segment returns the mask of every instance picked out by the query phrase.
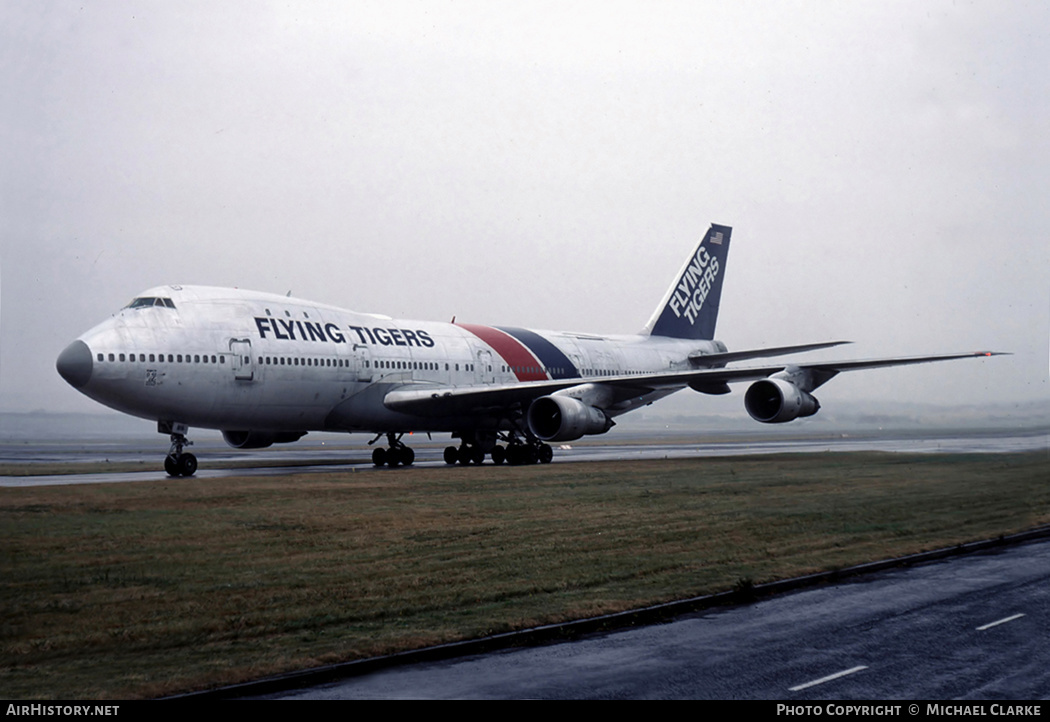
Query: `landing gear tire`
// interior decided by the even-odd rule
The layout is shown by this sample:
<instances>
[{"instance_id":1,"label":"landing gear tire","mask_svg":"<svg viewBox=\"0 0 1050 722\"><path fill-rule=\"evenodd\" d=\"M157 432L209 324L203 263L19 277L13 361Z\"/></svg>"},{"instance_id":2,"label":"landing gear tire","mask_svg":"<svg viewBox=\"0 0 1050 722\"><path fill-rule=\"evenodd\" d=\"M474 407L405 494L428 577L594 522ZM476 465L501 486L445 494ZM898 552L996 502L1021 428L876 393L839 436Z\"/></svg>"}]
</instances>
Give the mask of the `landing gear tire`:
<instances>
[{"instance_id":1,"label":"landing gear tire","mask_svg":"<svg viewBox=\"0 0 1050 722\"><path fill-rule=\"evenodd\" d=\"M453 446L449 446L444 449L443 457L446 464L453 465L457 463L459 458L458 453L459 453L457 447Z\"/></svg>"},{"instance_id":2,"label":"landing gear tire","mask_svg":"<svg viewBox=\"0 0 1050 722\"><path fill-rule=\"evenodd\" d=\"M457 460L459 464L466 466L470 464L472 459L472 455L470 447L468 445L464 444L457 449Z\"/></svg>"},{"instance_id":3,"label":"landing gear tire","mask_svg":"<svg viewBox=\"0 0 1050 722\"><path fill-rule=\"evenodd\" d=\"M164 464L164 468L167 474L172 477L176 477L180 475L178 468L178 463L176 459L172 454L165 457Z\"/></svg>"},{"instance_id":4,"label":"landing gear tire","mask_svg":"<svg viewBox=\"0 0 1050 722\"><path fill-rule=\"evenodd\" d=\"M372 451L372 460L375 467L383 467L387 462L387 450L381 446Z\"/></svg>"},{"instance_id":5,"label":"landing gear tire","mask_svg":"<svg viewBox=\"0 0 1050 722\"><path fill-rule=\"evenodd\" d=\"M177 465L180 475L184 477L190 477L194 475L198 467L198 463L196 457L191 453L184 453L179 460Z\"/></svg>"},{"instance_id":6,"label":"landing gear tire","mask_svg":"<svg viewBox=\"0 0 1050 722\"><path fill-rule=\"evenodd\" d=\"M495 465L502 465L506 459L506 449L503 447L498 445L492 448L491 455L492 460Z\"/></svg>"},{"instance_id":7,"label":"landing gear tire","mask_svg":"<svg viewBox=\"0 0 1050 722\"><path fill-rule=\"evenodd\" d=\"M545 464L549 464L553 458L553 450L551 446L545 443L539 445L537 449L537 454L539 462Z\"/></svg>"},{"instance_id":8,"label":"landing gear tire","mask_svg":"<svg viewBox=\"0 0 1050 722\"><path fill-rule=\"evenodd\" d=\"M524 446L518 443L507 446L506 455L506 461L511 465L519 465L525 463Z\"/></svg>"}]
</instances>

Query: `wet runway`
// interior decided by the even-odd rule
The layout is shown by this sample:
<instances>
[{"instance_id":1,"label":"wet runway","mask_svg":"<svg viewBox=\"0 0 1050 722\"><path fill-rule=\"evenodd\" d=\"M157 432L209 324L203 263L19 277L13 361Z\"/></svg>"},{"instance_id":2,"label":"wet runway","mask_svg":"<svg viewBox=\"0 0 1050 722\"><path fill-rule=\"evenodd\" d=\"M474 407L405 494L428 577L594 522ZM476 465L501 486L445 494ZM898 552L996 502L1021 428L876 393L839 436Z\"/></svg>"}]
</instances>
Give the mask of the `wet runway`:
<instances>
[{"instance_id":1,"label":"wet runway","mask_svg":"<svg viewBox=\"0 0 1050 722\"><path fill-rule=\"evenodd\" d=\"M919 453L1000 453L1046 449L1050 452L1050 436L1045 431L1024 433L998 432L917 435L896 434L841 435L834 437L813 437L795 436L783 439L730 435L705 437L701 439L665 441L658 436L610 436L607 443L555 445L554 463L732 456L754 454L871 451ZM236 476L341 471L392 473L406 473L406 469L375 469L370 462L371 448L364 437L357 437L357 443L335 436L333 442L315 442L258 450L235 450L218 441L200 441L191 448L201 461L196 479L218 479ZM0 476L0 487L163 481L169 479L161 467L167 444L138 439L110 442L0 443L0 463L140 463L149 470L27 476ZM446 444L409 442L416 452L416 461L412 468L445 467L441 453ZM231 463L258 462L235 469L209 468L209 464Z\"/></svg>"},{"instance_id":2,"label":"wet runway","mask_svg":"<svg viewBox=\"0 0 1050 722\"><path fill-rule=\"evenodd\" d=\"M788 594L749 605L685 616L672 622L602 634L574 641L393 668L276 696L289 699L463 698L472 699L721 699L852 700L1046 699L1050 693L1050 648L1045 641L1050 626L1050 541L1043 541L870 575L851 581Z\"/></svg>"}]
</instances>

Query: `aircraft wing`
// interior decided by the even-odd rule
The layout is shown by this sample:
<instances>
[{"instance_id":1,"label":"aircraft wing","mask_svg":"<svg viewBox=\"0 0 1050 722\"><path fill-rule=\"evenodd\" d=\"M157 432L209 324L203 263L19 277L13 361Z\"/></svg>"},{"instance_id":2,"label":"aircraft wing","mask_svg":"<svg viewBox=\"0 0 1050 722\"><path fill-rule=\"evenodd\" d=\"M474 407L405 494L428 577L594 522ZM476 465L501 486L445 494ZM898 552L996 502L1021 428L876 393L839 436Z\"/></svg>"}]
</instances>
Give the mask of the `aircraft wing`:
<instances>
[{"instance_id":1,"label":"aircraft wing","mask_svg":"<svg viewBox=\"0 0 1050 722\"><path fill-rule=\"evenodd\" d=\"M723 365L730 362L758 358L764 358L832 347L852 343L848 341L835 341L818 343L739 351L704 354L691 354L688 359L696 365L709 368L714 366Z\"/></svg>"},{"instance_id":2,"label":"aircraft wing","mask_svg":"<svg viewBox=\"0 0 1050 722\"><path fill-rule=\"evenodd\" d=\"M446 386L423 384L409 384L387 393L382 403L391 410L426 416L436 416L493 410L519 408L523 410L535 399L568 388L584 384L592 384L610 389L610 405L662 389L690 387L712 393L725 393L720 389L729 383L760 380L782 372L789 372L793 377L805 379L806 391L813 390L843 371L898 366L966 358L975 358L1004 354L986 351L930 356L918 356L832 362L769 365L760 367L703 369L588 379L574 378L498 385Z\"/></svg>"}]
</instances>

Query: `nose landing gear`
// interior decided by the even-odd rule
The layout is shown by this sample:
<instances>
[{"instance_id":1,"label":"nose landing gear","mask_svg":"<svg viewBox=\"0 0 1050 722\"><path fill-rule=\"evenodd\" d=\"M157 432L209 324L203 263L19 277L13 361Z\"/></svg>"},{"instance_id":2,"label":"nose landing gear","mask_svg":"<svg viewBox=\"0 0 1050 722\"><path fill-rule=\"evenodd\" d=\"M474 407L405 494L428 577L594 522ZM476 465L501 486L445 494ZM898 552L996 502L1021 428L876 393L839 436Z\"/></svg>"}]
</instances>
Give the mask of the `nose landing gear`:
<instances>
[{"instance_id":1,"label":"nose landing gear","mask_svg":"<svg viewBox=\"0 0 1050 722\"><path fill-rule=\"evenodd\" d=\"M185 446L190 446L193 442L188 440L183 433L171 433L171 446L169 452L164 461L164 467L167 474L172 477L189 477L194 475L198 467L197 460L194 454L182 451Z\"/></svg>"}]
</instances>

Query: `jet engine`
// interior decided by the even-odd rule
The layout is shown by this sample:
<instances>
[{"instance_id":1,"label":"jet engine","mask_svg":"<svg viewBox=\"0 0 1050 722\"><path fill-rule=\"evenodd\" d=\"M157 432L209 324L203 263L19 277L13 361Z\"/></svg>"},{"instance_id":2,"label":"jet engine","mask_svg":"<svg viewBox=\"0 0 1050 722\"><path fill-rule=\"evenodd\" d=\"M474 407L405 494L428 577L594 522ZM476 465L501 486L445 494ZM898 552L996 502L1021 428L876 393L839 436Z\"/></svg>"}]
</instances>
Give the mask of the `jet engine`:
<instances>
[{"instance_id":1,"label":"jet engine","mask_svg":"<svg viewBox=\"0 0 1050 722\"><path fill-rule=\"evenodd\" d=\"M819 400L786 379L771 378L758 381L751 385L746 392L744 402L746 409L754 420L764 423L780 423L815 414L820 408Z\"/></svg>"},{"instance_id":2,"label":"jet engine","mask_svg":"<svg viewBox=\"0 0 1050 722\"><path fill-rule=\"evenodd\" d=\"M240 449L255 449L268 447L275 443L290 443L298 440L308 432L303 431L285 432L255 431L224 431L222 433L225 442L232 447Z\"/></svg>"},{"instance_id":3,"label":"jet engine","mask_svg":"<svg viewBox=\"0 0 1050 722\"><path fill-rule=\"evenodd\" d=\"M568 396L560 395L551 395L536 399L529 407L527 415L527 423L533 434L544 441L570 441L578 439L585 435L605 433L613 425L613 421L601 410Z\"/></svg>"}]
</instances>

